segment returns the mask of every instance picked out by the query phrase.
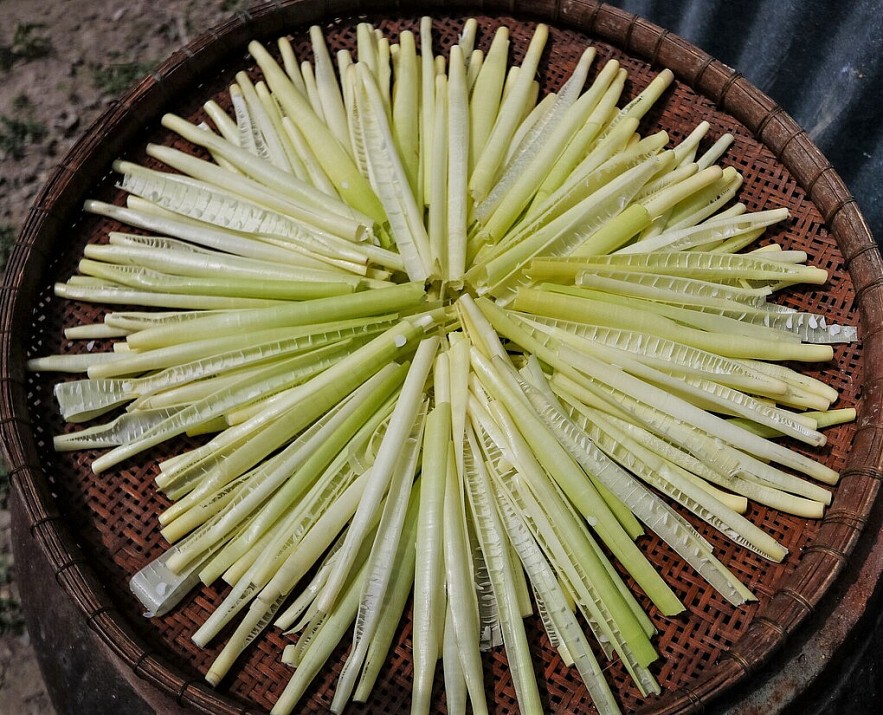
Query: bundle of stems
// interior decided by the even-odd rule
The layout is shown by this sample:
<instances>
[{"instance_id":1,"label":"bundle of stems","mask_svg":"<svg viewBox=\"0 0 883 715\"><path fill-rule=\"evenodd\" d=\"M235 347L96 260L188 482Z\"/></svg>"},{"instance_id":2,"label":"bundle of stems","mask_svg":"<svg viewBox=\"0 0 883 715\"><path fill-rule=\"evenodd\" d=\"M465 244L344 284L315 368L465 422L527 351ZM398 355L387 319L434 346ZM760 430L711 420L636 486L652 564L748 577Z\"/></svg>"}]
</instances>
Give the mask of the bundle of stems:
<instances>
[{"instance_id":1,"label":"bundle of stems","mask_svg":"<svg viewBox=\"0 0 883 715\"><path fill-rule=\"evenodd\" d=\"M446 55L433 55L432 22L390 39L365 22L357 26L357 52L332 53L318 27L310 30L313 62L299 61L289 40L280 39L276 56L257 42L248 45L261 79L239 72L229 90L229 113L210 100L201 124L168 113L161 121L169 132L210 153L211 161L161 144L146 149L163 170L117 161L124 206L89 200L84 209L133 228L86 248L77 274L55 288L58 297L151 310L108 310L102 324L70 326L69 340L117 340L110 351L34 358L30 369L85 374L55 387L63 418L85 426L55 439L57 450L108 448L92 465L96 474L120 468L149 449L183 434L202 436L203 445L160 461L156 485L171 501L157 519L170 548L132 577L131 587L155 617L175 607L197 584L225 581L230 593L191 637L201 646L232 632L205 677L217 685L250 642L271 626L299 636L282 657L294 669L272 712L290 713L342 638L352 639L330 706L335 713L370 695L409 597L413 594L413 714L429 712L437 660L442 657L448 712L488 712L480 651L504 645L521 710L544 710L523 619L535 611L565 664L575 668L602 714L620 709L597 657L619 659L642 694L656 693L654 621L683 611L681 599L641 549L644 529L651 530L734 607L754 598L683 513L691 513L742 547L778 563L788 550L744 515L750 500L804 518L821 517L839 475L827 465L781 443L782 435L813 449L826 444L823 428L855 419L832 388L782 363L831 361L834 343L856 340L856 330L770 300L776 291L828 279L800 252L754 242L769 226L789 220L786 208L750 212L735 199L743 177L719 163L734 137L708 142L706 121L678 143L662 131L641 136L640 121L675 79L665 70L625 103L626 72L614 59L595 69L597 51L587 47L560 90L541 96L537 77L550 29L538 24L519 65L511 65L508 28L483 39L473 19ZM628 589L615 562L624 567L647 598L643 602Z\"/></svg>"}]
</instances>

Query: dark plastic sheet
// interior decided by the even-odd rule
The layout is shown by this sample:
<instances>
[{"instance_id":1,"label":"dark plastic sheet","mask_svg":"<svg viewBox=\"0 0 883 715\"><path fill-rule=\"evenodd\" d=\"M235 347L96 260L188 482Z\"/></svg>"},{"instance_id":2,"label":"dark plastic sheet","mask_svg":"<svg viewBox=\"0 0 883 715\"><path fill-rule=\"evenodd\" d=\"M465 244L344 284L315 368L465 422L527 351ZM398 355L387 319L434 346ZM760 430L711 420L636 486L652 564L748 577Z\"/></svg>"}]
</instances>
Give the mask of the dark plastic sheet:
<instances>
[{"instance_id":1,"label":"dark plastic sheet","mask_svg":"<svg viewBox=\"0 0 883 715\"><path fill-rule=\"evenodd\" d=\"M638 15L676 33L742 73L752 83L784 107L824 153L852 191L879 244L883 241L883 85L883 5L877 0L608 0L609 4Z\"/></svg>"}]
</instances>

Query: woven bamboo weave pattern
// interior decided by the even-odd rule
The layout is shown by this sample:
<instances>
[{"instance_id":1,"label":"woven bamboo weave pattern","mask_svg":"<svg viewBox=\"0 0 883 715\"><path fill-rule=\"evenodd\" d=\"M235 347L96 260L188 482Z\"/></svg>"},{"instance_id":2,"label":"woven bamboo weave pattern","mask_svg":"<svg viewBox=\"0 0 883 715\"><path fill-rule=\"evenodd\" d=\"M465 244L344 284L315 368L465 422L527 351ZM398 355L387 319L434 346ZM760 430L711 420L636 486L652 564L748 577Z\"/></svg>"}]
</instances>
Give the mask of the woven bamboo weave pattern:
<instances>
[{"instance_id":1,"label":"woven bamboo weave pattern","mask_svg":"<svg viewBox=\"0 0 883 715\"><path fill-rule=\"evenodd\" d=\"M793 217L763 237L808 253L810 263L830 272L826 286L787 290L782 299L790 306L825 314L832 322L860 325L861 342L836 346L832 363L800 369L839 390L841 405L861 406L859 422L827 430L828 444L811 455L844 474L825 521L806 521L752 503L746 516L783 544L791 554L782 564L773 564L737 546L697 519L690 520L714 548L716 556L760 598L757 603L734 609L652 533L638 543L688 608L681 616L667 620L639 593L639 600L658 628L656 674L664 688L661 699L643 700L618 663L606 672L625 711L684 712L743 681L749 669L766 660L820 599L850 554L879 485L881 455L880 392L883 309L880 257L846 188L788 116L734 73L677 38L641 20L594 3L485 4L480 8L454 2L432 4L437 52L444 52L456 39L465 17L479 18L478 46L486 50L494 29L503 23L511 29L511 57L519 61L537 20L552 23L550 41L540 69L541 93L558 90L587 44L598 49L590 80L608 58L617 58L630 73L625 95L632 98L663 66L675 70L677 81L641 124L642 135L664 128L676 143L703 119L711 123L710 141L729 131L736 137L722 164L736 167L746 177L738 196L751 210L786 206ZM51 285L73 274L85 243L105 241L108 231L131 229L78 211L84 197L120 203L124 194L115 187L109 164L119 156L156 167L142 152L148 141L195 151L159 127L159 115L170 110L197 122L205 119L200 106L212 97L223 104L235 71L253 68L243 44L255 37L271 48L277 35L290 33L299 59L311 59L306 26L321 23L331 50L355 47L355 24L365 18L389 36L416 27L422 12L388 9L386 3L348 3L277 2L238 17L176 55L118 104L65 161L38 201L8 268L14 294L4 295L2 321L2 426L16 487L25 493L34 533L51 550L59 581L134 672L201 711L223 713L269 710L287 680L289 669L278 660L287 639L274 628L247 650L217 694L200 681L223 643L200 649L189 638L226 594L220 586L199 588L169 615L147 621L126 586L130 576L165 549L155 516L170 503L154 487L157 461L202 443L186 437L151 450L96 478L89 468L99 451L54 454L51 436L70 429L57 413L51 391L57 376L24 373L24 359L43 354L108 349L110 345L65 341L63 328L102 320L100 307L55 299ZM560 713L593 712L585 687L548 644L539 619L529 619L528 632L546 710ZM410 620L405 616L370 702L346 712L408 712L411 677ZM502 648L484 655L485 680L494 713L517 713L517 702ZM344 642L307 692L302 712L325 712L346 651ZM441 675L436 680L436 710L446 712Z\"/></svg>"}]
</instances>

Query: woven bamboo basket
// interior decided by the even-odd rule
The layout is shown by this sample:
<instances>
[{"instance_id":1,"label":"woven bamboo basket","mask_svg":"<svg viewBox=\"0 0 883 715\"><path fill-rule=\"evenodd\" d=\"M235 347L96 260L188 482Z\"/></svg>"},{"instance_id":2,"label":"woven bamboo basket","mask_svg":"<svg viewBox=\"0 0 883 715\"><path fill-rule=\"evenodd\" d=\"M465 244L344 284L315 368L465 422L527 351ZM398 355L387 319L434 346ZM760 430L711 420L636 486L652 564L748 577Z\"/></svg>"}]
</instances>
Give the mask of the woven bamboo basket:
<instances>
[{"instance_id":1,"label":"woven bamboo basket","mask_svg":"<svg viewBox=\"0 0 883 715\"><path fill-rule=\"evenodd\" d=\"M122 156L140 161L147 141L176 144L158 122L165 110L198 119L205 100L222 95L236 71L251 64L244 47L252 38L269 43L282 34L290 34L300 57L309 57L305 29L319 23L333 48L354 48L356 22L367 19L388 33L415 26L420 14L432 14L439 51L448 49L466 17L478 17L482 47L499 23L510 26L517 61L536 22L548 22L553 30L540 75L543 91L556 90L588 43L599 49L595 69L614 56L628 69L631 86L641 86L662 67L671 68L678 80L642 126L642 132L664 127L676 141L704 119L711 123L713 137L729 130L737 139L724 160L746 176L739 198L752 210L786 205L794 218L768 235L809 254L811 263L830 271L831 282L817 290L788 292L788 304L821 312L838 322L860 325L860 343L836 347L834 362L809 371L840 390L843 404L860 407L858 423L831 429L821 459L843 474L824 520L806 521L754 505L747 516L787 546L791 555L780 565L768 563L697 524L719 556L759 597L758 603L733 609L652 534L640 544L688 607L684 616L665 620L642 599L659 631L656 643L662 657L654 667L664 695L643 701L618 664L607 671L625 710L653 713L693 712L724 694L750 690L747 676L774 658L841 575L865 526L879 488L883 458L883 263L857 205L829 163L788 115L734 71L678 37L639 18L590 0L474 3L438 0L420 6L384 1L280 0L242 12L179 51L110 109L58 167L36 201L9 263L0 316L0 428L15 491L23 506L28 532L48 558L58 584L74 603L80 617L138 679L200 713L242 713L268 710L287 680L287 668L278 661L285 639L275 630L244 654L232 674L216 692L200 679L221 646L200 650L188 639L225 593L220 587L198 589L168 615L147 621L127 589L128 578L165 548L154 515L167 504L152 484L156 462L186 444L164 446L97 479L89 471L96 452L53 454L50 437L66 428L51 402L52 379L24 371L28 356L85 349L62 338L64 326L100 319L101 308L54 299L50 286L72 274L84 245L114 229L111 222L79 211L85 197L121 200L110 173L111 161ZM586 689L549 646L538 621L529 621L529 633L546 708L549 712L593 712ZM410 622L404 618L372 700L347 712L406 712L411 674ZM517 712L517 703L503 652L487 652L484 662L489 701L497 713ZM344 643L307 693L303 712L324 712L347 648ZM445 712L444 692L439 684L434 705Z\"/></svg>"}]
</instances>

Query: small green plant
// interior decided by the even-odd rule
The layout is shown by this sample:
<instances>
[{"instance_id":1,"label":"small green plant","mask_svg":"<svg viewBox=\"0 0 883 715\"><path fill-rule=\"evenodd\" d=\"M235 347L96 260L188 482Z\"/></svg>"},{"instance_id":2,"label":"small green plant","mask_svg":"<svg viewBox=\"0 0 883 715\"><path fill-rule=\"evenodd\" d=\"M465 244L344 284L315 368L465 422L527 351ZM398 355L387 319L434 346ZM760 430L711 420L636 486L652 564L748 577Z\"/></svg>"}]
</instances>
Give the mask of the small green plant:
<instances>
[{"instance_id":1,"label":"small green plant","mask_svg":"<svg viewBox=\"0 0 883 715\"><path fill-rule=\"evenodd\" d=\"M17 60L27 60L36 59L47 56L52 52L51 40L46 36L38 33L47 26L42 23L26 23L18 22L10 45L0 45L0 69L8 71Z\"/></svg>"},{"instance_id":2,"label":"small green plant","mask_svg":"<svg viewBox=\"0 0 883 715\"><path fill-rule=\"evenodd\" d=\"M92 67L92 77L95 88L108 95L115 96L124 92L139 79L153 70L156 66L156 62L146 62L126 61L124 62L115 62L105 65L97 65Z\"/></svg>"},{"instance_id":3,"label":"small green plant","mask_svg":"<svg viewBox=\"0 0 883 715\"><path fill-rule=\"evenodd\" d=\"M28 145L41 141L45 138L47 131L45 125L38 121L28 118L9 117L0 115L0 156L4 159L12 159L17 160L23 158Z\"/></svg>"},{"instance_id":4,"label":"small green plant","mask_svg":"<svg viewBox=\"0 0 883 715\"><path fill-rule=\"evenodd\" d=\"M8 558L6 554L0 554L0 586L7 584L11 581L11 570Z\"/></svg>"},{"instance_id":5,"label":"small green plant","mask_svg":"<svg viewBox=\"0 0 883 715\"><path fill-rule=\"evenodd\" d=\"M14 599L6 598L0 598L0 634L20 635L24 629L24 619L20 603Z\"/></svg>"},{"instance_id":6,"label":"small green plant","mask_svg":"<svg viewBox=\"0 0 883 715\"><path fill-rule=\"evenodd\" d=\"M4 269L13 245L15 238L15 230L9 225L0 226L0 273ZM6 480L6 470L0 462L0 504L2 504L3 497L6 493L3 485Z\"/></svg>"},{"instance_id":7,"label":"small green plant","mask_svg":"<svg viewBox=\"0 0 883 715\"><path fill-rule=\"evenodd\" d=\"M21 93L14 98L12 106L15 111L29 111L33 108L33 104L27 94Z\"/></svg>"},{"instance_id":8,"label":"small green plant","mask_svg":"<svg viewBox=\"0 0 883 715\"><path fill-rule=\"evenodd\" d=\"M24 622L21 607L18 601L3 594L0 598L0 635L12 634L17 635L23 632ZM0 552L0 593L11 582L12 578L11 568L8 554ZM6 508L9 487L8 470L4 462L0 458L0 507Z\"/></svg>"}]
</instances>

